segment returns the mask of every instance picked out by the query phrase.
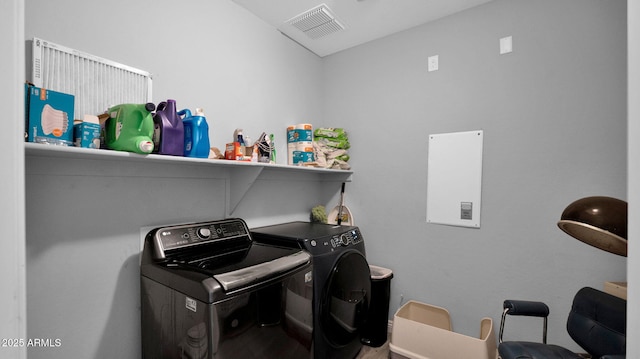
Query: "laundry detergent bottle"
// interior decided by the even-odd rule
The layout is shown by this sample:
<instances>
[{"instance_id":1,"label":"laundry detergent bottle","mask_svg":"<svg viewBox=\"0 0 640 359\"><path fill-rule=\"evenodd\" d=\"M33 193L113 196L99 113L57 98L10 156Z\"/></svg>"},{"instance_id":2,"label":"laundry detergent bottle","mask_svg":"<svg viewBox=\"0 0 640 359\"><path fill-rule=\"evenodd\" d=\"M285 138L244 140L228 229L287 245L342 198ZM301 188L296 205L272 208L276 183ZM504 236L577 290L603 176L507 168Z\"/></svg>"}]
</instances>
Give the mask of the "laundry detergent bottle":
<instances>
[{"instance_id":1,"label":"laundry detergent bottle","mask_svg":"<svg viewBox=\"0 0 640 359\"><path fill-rule=\"evenodd\" d=\"M154 133L154 144L155 148L154 152L165 155L184 156L184 128L182 120L178 115L176 109L176 104L175 100L170 99L166 101L159 103L153 118L155 128Z\"/></svg>"},{"instance_id":2,"label":"laundry detergent bottle","mask_svg":"<svg viewBox=\"0 0 640 359\"><path fill-rule=\"evenodd\" d=\"M108 109L109 118L105 121L105 144L108 149L131 152L142 154L148 154L152 152L154 148L153 139L154 125L152 113L155 109L154 103L147 103L145 104L123 104L112 107Z\"/></svg>"},{"instance_id":3,"label":"laundry detergent bottle","mask_svg":"<svg viewBox=\"0 0 640 359\"><path fill-rule=\"evenodd\" d=\"M203 110L201 108L197 108L194 116L192 116L190 110L184 109L178 112L178 115L183 118L184 130L184 156L188 157L203 158L208 158L210 150L209 129Z\"/></svg>"}]
</instances>

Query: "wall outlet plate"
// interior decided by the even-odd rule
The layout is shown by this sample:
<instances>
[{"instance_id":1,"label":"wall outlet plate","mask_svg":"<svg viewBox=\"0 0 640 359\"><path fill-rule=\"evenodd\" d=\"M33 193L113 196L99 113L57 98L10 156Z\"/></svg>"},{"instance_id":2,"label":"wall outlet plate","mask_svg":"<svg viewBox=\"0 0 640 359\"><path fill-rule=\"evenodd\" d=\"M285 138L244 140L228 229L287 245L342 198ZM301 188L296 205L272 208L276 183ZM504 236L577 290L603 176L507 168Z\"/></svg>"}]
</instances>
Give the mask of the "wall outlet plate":
<instances>
[{"instance_id":1,"label":"wall outlet plate","mask_svg":"<svg viewBox=\"0 0 640 359\"><path fill-rule=\"evenodd\" d=\"M439 69L439 56L437 55L432 56L428 57L428 70L429 72L436 71Z\"/></svg>"}]
</instances>

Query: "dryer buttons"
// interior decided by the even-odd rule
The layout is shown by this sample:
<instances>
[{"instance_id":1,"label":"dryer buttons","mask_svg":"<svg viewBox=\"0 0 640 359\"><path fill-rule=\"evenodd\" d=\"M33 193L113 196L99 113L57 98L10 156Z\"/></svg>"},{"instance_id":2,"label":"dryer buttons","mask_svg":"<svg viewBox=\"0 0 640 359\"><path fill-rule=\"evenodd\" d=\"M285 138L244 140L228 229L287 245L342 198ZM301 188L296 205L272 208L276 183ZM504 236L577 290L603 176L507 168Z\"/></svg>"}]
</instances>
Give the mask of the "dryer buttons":
<instances>
[{"instance_id":1,"label":"dryer buttons","mask_svg":"<svg viewBox=\"0 0 640 359\"><path fill-rule=\"evenodd\" d=\"M349 237L345 234L341 234L340 236L334 236L331 241L332 246L335 248L335 247L344 246L348 246L351 242Z\"/></svg>"},{"instance_id":2,"label":"dryer buttons","mask_svg":"<svg viewBox=\"0 0 640 359\"><path fill-rule=\"evenodd\" d=\"M332 236L330 242L332 248L344 247L357 244L362 242L358 232L354 230L354 231L345 232L338 235Z\"/></svg>"}]
</instances>

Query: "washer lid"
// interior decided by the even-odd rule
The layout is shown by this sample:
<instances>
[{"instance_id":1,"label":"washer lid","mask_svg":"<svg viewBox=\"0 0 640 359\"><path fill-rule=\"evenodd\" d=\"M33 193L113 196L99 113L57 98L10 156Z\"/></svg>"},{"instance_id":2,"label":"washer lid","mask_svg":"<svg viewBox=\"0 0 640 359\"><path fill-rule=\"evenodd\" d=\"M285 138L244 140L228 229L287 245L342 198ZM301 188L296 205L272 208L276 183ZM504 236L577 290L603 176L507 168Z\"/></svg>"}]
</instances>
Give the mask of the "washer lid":
<instances>
[{"instance_id":1,"label":"washer lid","mask_svg":"<svg viewBox=\"0 0 640 359\"><path fill-rule=\"evenodd\" d=\"M310 262L310 255L304 251L299 251L293 254L251 266L242 268L234 271L218 274L213 276L222 286L225 291L231 291L263 280L268 279L287 272L293 269L306 264Z\"/></svg>"},{"instance_id":2,"label":"washer lid","mask_svg":"<svg viewBox=\"0 0 640 359\"><path fill-rule=\"evenodd\" d=\"M239 219L228 219L224 220L195 223L157 228L147 234L141 260L140 274L177 291L209 303L223 298L233 292L249 289L258 284L277 280L310 265L310 255L293 246L277 246L254 242L244 221Z\"/></svg>"}]
</instances>

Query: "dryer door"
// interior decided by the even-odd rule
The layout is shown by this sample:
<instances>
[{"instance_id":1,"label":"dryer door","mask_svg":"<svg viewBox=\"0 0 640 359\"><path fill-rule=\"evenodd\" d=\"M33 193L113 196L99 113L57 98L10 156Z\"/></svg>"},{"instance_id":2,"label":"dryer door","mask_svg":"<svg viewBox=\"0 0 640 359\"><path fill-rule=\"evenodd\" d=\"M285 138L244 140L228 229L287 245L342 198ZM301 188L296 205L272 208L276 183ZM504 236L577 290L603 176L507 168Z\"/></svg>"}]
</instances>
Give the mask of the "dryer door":
<instances>
[{"instance_id":1,"label":"dryer door","mask_svg":"<svg viewBox=\"0 0 640 359\"><path fill-rule=\"evenodd\" d=\"M354 251L346 253L339 257L328 279L323 295L320 311L323 332L328 340L334 345L341 346L349 343L359 336L363 324L368 312L371 289L370 269L368 263L363 255L358 252Z\"/></svg>"}]
</instances>

